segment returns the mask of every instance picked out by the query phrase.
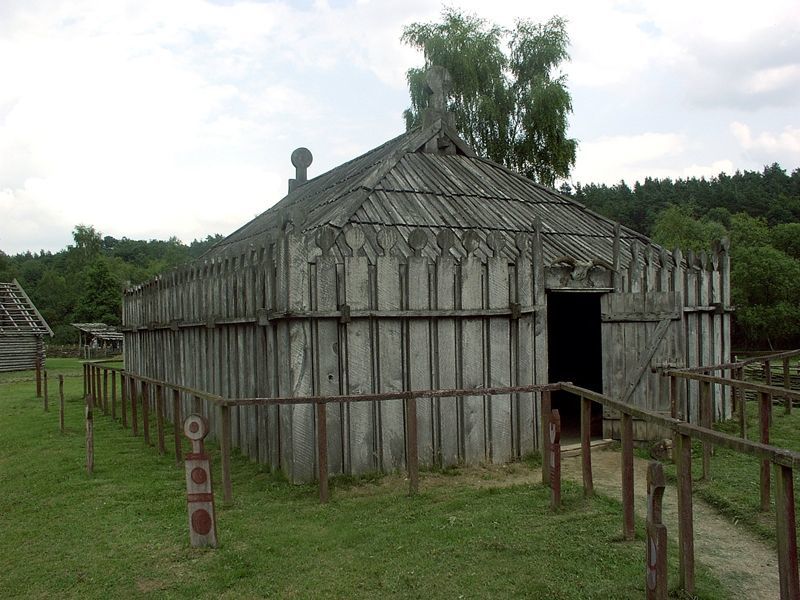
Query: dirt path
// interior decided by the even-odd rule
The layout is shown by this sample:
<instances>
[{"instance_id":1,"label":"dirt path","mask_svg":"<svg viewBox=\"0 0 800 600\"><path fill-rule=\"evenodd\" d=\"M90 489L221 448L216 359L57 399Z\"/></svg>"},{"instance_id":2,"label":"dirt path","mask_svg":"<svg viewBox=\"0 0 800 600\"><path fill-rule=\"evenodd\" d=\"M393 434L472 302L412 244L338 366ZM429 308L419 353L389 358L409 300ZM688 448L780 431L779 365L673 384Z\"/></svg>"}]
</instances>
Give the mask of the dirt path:
<instances>
[{"instance_id":1,"label":"dirt path","mask_svg":"<svg viewBox=\"0 0 800 600\"><path fill-rule=\"evenodd\" d=\"M723 583L732 598L771 599L779 597L779 585L776 553L772 548L742 528L733 525L721 516L710 506L695 496L693 500L695 545L695 559L712 570ZM596 492L613 497L619 497L621 486L620 453L611 451L594 451L592 455L593 480ZM647 460L635 458L634 466L635 490L635 509L638 516L645 519L646 501L646 482ZM675 487L669 484L664 493L663 516L669 536L677 536L677 504ZM562 465L564 478L581 481L581 470L580 457L563 458Z\"/></svg>"}]
</instances>

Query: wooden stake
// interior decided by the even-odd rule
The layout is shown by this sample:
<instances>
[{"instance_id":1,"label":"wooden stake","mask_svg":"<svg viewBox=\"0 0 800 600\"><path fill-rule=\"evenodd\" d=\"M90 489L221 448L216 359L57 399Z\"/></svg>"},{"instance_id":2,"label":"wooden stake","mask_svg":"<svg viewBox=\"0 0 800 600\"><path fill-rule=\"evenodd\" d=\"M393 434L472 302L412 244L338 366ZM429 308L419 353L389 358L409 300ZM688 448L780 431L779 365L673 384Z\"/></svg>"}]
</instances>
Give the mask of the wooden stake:
<instances>
[{"instance_id":1,"label":"wooden stake","mask_svg":"<svg viewBox=\"0 0 800 600\"><path fill-rule=\"evenodd\" d=\"M406 399L406 419L407 431L406 440L407 464L409 479L409 493L412 495L418 493L419 479L419 473L417 427L417 417L416 398Z\"/></svg>"},{"instance_id":2,"label":"wooden stake","mask_svg":"<svg viewBox=\"0 0 800 600\"><path fill-rule=\"evenodd\" d=\"M59 376L59 404L60 408L59 417L60 432L63 434L65 431L65 409L64 386L64 377L61 373Z\"/></svg>"},{"instance_id":3,"label":"wooden stake","mask_svg":"<svg viewBox=\"0 0 800 600\"><path fill-rule=\"evenodd\" d=\"M151 442L150 440L149 421L150 421L149 416L149 384L142 380L141 385L141 400L142 422L143 435L145 444L149 446Z\"/></svg>"},{"instance_id":4,"label":"wooden stake","mask_svg":"<svg viewBox=\"0 0 800 600\"><path fill-rule=\"evenodd\" d=\"M130 399L131 403L131 410L132 432L132 436L138 436L138 387L136 379L134 377L130 377L131 391Z\"/></svg>"},{"instance_id":5,"label":"wooden stake","mask_svg":"<svg viewBox=\"0 0 800 600\"><path fill-rule=\"evenodd\" d=\"M558 410L551 410L548 426L549 455L548 459L550 474L551 502L551 510L555 511L561 508L561 449L560 445L561 429L560 415Z\"/></svg>"},{"instance_id":6,"label":"wooden stake","mask_svg":"<svg viewBox=\"0 0 800 600\"><path fill-rule=\"evenodd\" d=\"M633 460L633 424L631 415L622 412L621 419L622 459L622 492L623 514L623 535L624 539L629 541L634 539L635 535L634 518L634 483Z\"/></svg>"},{"instance_id":7,"label":"wooden stake","mask_svg":"<svg viewBox=\"0 0 800 600\"><path fill-rule=\"evenodd\" d=\"M593 495L593 481L591 451L591 419L592 401L581 396L581 414L582 474L584 494L587 498Z\"/></svg>"},{"instance_id":8,"label":"wooden stake","mask_svg":"<svg viewBox=\"0 0 800 600\"><path fill-rule=\"evenodd\" d=\"M45 412L49 412L49 403L48 380L48 375L47 370L43 370L43 387L44 391L43 398L43 407Z\"/></svg>"},{"instance_id":9,"label":"wooden stake","mask_svg":"<svg viewBox=\"0 0 800 600\"><path fill-rule=\"evenodd\" d=\"M700 392L699 396L700 400L700 410L701 426L710 430L712 427L712 407L711 384L707 382L700 382ZM704 440L702 443L702 480L709 480L711 477L710 470L712 447L710 443Z\"/></svg>"},{"instance_id":10,"label":"wooden stake","mask_svg":"<svg viewBox=\"0 0 800 600\"><path fill-rule=\"evenodd\" d=\"M108 369L104 368L103 370L102 393L102 406L104 415L108 415Z\"/></svg>"},{"instance_id":11,"label":"wooden stake","mask_svg":"<svg viewBox=\"0 0 800 600\"><path fill-rule=\"evenodd\" d=\"M550 470L548 465L549 447L549 421L548 417L551 413L551 393L549 390L541 391L540 407L542 458L542 483L546 485L550 485Z\"/></svg>"},{"instance_id":12,"label":"wooden stake","mask_svg":"<svg viewBox=\"0 0 800 600\"><path fill-rule=\"evenodd\" d=\"M36 391L36 397L42 397L42 370L41 357L37 352L37 356L35 364Z\"/></svg>"},{"instance_id":13,"label":"wooden stake","mask_svg":"<svg viewBox=\"0 0 800 600\"><path fill-rule=\"evenodd\" d=\"M116 370L111 372L112 377L111 382L111 388L112 410L112 419L116 420L117 416L117 391L116 374Z\"/></svg>"},{"instance_id":14,"label":"wooden stake","mask_svg":"<svg viewBox=\"0 0 800 600\"><path fill-rule=\"evenodd\" d=\"M771 386L772 384L772 379L771 362L767 359L764 363L765 384ZM768 404L769 412L769 426L771 426L773 421L773 407L772 396L773 395L769 394L769 400Z\"/></svg>"},{"instance_id":15,"label":"wooden stake","mask_svg":"<svg viewBox=\"0 0 800 600\"><path fill-rule=\"evenodd\" d=\"M739 387L737 390L739 409L738 413L740 430L740 437L743 439L747 439L747 416L746 395L746 391ZM741 381L743 378L743 367L738 367L735 371L735 379Z\"/></svg>"},{"instance_id":16,"label":"wooden stake","mask_svg":"<svg viewBox=\"0 0 800 600\"><path fill-rule=\"evenodd\" d=\"M86 397L85 417L86 439L86 467L88 475L92 476L94 467L94 450L93 427L93 406L94 402L91 394Z\"/></svg>"},{"instance_id":17,"label":"wooden stake","mask_svg":"<svg viewBox=\"0 0 800 600\"><path fill-rule=\"evenodd\" d=\"M667 530L662 521L662 505L665 486L665 479L662 464L654 461L649 464L647 474L648 502L647 520L646 567L646 596L648 600L666 600L668 591L667 580Z\"/></svg>"},{"instance_id":18,"label":"wooden stake","mask_svg":"<svg viewBox=\"0 0 800 600\"><path fill-rule=\"evenodd\" d=\"M157 428L157 434L158 450L159 454L163 456L165 453L165 433L164 429L165 425L165 413L163 389L163 385L156 385L156 406Z\"/></svg>"},{"instance_id":19,"label":"wooden stake","mask_svg":"<svg viewBox=\"0 0 800 600\"><path fill-rule=\"evenodd\" d=\"M790 365L790 358L783 358L783 387L788 390L792 389L791 388ZM784 400L785 410L785 414L791 414L792 406L792 400L787 396Z\"/></svg>"},{"instance_id":20,"label":"wooden stake","mask_svg":"<svg viewBox=\"0 0 800 600\"><path fill-rule=\"evenodd\" d=\"M129 385L129 380L127 376L123 373L120 378L121 382L120 381L121 385L120 389L121 393L121 401L122 423L123 428L127 428L128 424L127 413L127 404Z\"/></svg>"},{"instance_id":21,"label":"wooden stake","mask_svg":"<svg viewBox=\"0 0 800 600\"><path fill-rule=\"evenodd\" d=\"M180 392L174 388L172 397L173 407L174 441L176 466L180 466L182 459L181 418Z\"/></svg>"},{"instance_id":22,"label":"wooden stake","mask_svg":"<svg viewBox=\"0 0 800 600\"><path fill-rule=\"evenodd\" d=\"M760 442L764 444L769 444L769 433L770 413L771 395L763 392L759 394L759 416ZM770 461L765 459L761 461L760 484L760 507L763 512L768 512L770 509Z\"/></svg>"},{"instance_id":23,"label":"wooden stake","mask_svg":"<svg viewBox=\"0 0 800 600\"><path fill-rule=\"evenodd\" d=\"M776 534L777 532L779 573L781 599L793 599L800 598L800 582L798 578L798 557L796 519L792 468L775 463Z\"/></svg>"},{"instance_id":24,"label":"wooden stake","mask_svg":"<svg viewBox=\"0 0 800 600\"><path fill-rule=\"evenodd\" d=\"M694 595L694 550L693 527L692 482L692 449L690 436L679 435L679 443L676 450L678 459L677 470L678 488L677 493L678 515L679 559L679 586L689 595Z\"/></svg>"},{"instance_id":25,"label":"wooden stake","mask_svg":"<svg viewBox=\"0 0 800 600\"><path fill-rule=\"evenodd\" d=\"M328 452L326 403L319 402L316 406L317 442L318 464L318 477L319 497L321 503L327 503L329 499L328 472Z\"/></svg>"},{"instance_id":26,"label":"wooden stake","mask_svg":"<svg viewBox=\"0 0 800 600\"><path fill-rule=\"evenodd\" d=\"M224 405L220 406L222 435L221 446L221 460L223 484L223 497L225 503L232 503L232 497L231 466L230 464L231 452L231 424L230 407Z\"/></svg>"}]
</instances>

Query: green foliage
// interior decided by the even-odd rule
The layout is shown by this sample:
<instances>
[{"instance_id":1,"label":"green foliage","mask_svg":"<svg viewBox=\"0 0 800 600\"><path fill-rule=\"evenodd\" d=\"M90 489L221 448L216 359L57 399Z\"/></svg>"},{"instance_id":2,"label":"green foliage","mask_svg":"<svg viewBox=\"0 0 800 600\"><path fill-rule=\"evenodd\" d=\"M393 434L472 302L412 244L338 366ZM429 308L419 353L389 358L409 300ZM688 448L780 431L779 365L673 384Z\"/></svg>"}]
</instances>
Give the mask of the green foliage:
<instances>
[{"instance_id":1,"label":"green foliage","mask_svg":"<svg viewBox=\"0 0 800 600\"><path fill-rule=\"evenodd\" d=\"M770 242L770 235L769 228L766 221L763 217L753 217L745 213L737 213L731 217L730 233L731 237L731 242L734 248L753 247L759 247L768 246Z\"/></svg>"},{"instance_id":2,"label":"green foliage","mask_svg":"<svg viewBox=\"0 0 800 600\"><path fill-rule=\"evenodd\" d=\"M575 161L577 141L566 136L568 114L572 113L572 103L564 75L559 72L560 64L569 59L566 23L561 17L554 17L542 25L519 19L512 31L452 8L444 8L441 23L414 23L404 29L402 41L423 52L425 64L423 68L409 68L407 75L412 106L404 112L407 129L420 124L427 102L425 74L430 66L443 66L450 72L453 82L448 108L455 114L457 128L476 152L551 187L557 178L567 177Z\"/></svg>"},{"instance_id":3,"label":"green foliage","mask_svg":"<svg viewBox=\"0 0 800 600\"><path fill-rule=\"evenodd\" d=\"M784 252L795 259L800 259L800 223L795 222L793 223L785 223L777 225L771 230L770 235L771 242L774 247Z\"/></svg>"},{"instance_id":4,"label":"green foliage","mask_svg":"<svg viewBox=\"0 0 800 600\"><path fill-rule=\"evenodd\" d=\"M726 235L725 227L716 221L708 220L700 220L693 216L687 207L683 207L672 205L660 213L655 221L652 237L655 242L670 249L678 247L685 251L690 249L697 251L709 249L714 241L718 240Z\"/></svg>"},{"instance_id":5,"label":"green foliage","mask_svg":"<svg viewBox=\"0 0 800 600\"><path fill-rule=\"evenodd\" d=\"M10 281L16 277L54 331L53 344L65 344L77 342L77 334L70 324L79 321L119 324L122 287L143 281L165 270L198 257L223 237L217 234L185 245L177 239L144 241L104 236L92 226L77 225L73 232L74 245L56 253L42 252L38 254L28 252L12 256L0 252L0 281Z\"/></svg>"}]
</instances>

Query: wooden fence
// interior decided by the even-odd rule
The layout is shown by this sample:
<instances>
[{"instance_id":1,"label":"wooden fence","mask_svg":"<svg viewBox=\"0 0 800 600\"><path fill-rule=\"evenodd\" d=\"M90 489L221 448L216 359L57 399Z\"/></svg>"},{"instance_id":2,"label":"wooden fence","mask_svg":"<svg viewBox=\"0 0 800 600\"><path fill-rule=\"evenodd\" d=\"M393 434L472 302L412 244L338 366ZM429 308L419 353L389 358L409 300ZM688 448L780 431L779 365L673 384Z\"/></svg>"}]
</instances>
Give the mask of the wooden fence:
<instances>
[{"instance_id":1,"label":"wooden fence","mask_svg":"<svg viewBox=\"0 0 800 600\"><path fill-rule=\"evenodd\" d=\"M613 399L605 395L567 383L487 388L479 390L483 396L528 393L542 415L550 415L551 392L562 389L577 396L581 404L581 445L583 486L587 496L593 492L590 434L591 402L598 402L606 409L617 411L621 414L623 535L630 541L634 536L633 480L633 420L637 419L672 433L676 441L674 459L677 465L678 537L680 587L690 593L694 591L694 552L691 443L694 439L703 443L703 472L706 477L710 469L710 448L717 445L762 460L762 495L765 472L774 474L779 573L782 599L800 598L800 581L798 577L797 539L794 493L794 469L800 466L800 453L772 446L766 441L753 441L712 430L711 385L727 386L737 392L755 391L763 397L781 396L800 401L800 393L782 388L688 371L664 371L663 376L671 378L668 388L674 394L680 379L698 384L699 410L704 416L700 426ZM105 413L114 413L114 390L109 398L107 383L109 374L115 386L114 372L119 374L122 422L126 424L128 403L131 410L131 427L134 435L138 435L138 409L141 408L143 437L151 445L149 410L156 410L157 446L160 453L166 453L164 429L166 396L171 396L175 423L180 423L182 392L194 398L192 410L201 414L216 409L221 427L220 446L224 501L232 502L231 465L231 409L247 406L306 405L317 413L316 451L317 477L320 501L329 499L328 479L329 475L326 408L333 405L403 401L405 415L404 435L410 491L415 492L418 486L417 421L417 400L421 398L449 400L475 393L474 389L400 391L376 394L230 399L128 373L121 369L97 363L85 363L85 392L94 396ZM541 436L543 456L549 456L548 421L543 419ZM180 429L175 428L175 459L181 461ZM546 460L542 463L542 482L550 484L550 470ZM760 427L762 437L768 413L762 410Z\"/></svg>"}]
</instances>

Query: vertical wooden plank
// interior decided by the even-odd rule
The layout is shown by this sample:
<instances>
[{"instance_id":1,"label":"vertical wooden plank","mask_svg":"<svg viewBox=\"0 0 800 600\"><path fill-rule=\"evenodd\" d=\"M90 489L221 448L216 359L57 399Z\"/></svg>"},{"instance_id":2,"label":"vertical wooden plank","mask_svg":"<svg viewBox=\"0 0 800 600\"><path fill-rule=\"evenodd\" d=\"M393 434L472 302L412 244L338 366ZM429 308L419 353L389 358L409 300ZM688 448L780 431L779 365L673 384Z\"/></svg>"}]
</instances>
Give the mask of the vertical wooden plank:
<instances>
[{"instance_id":1,"label":"vertical wooden plank","mask_svg":"<svg viewBox=\"0 0 800 600\"><path fill-rule=\"evenodd\" d=\"M121 408L122 427L126 429L128 425L127 410L129 386L129 380L123 371L120 378Z\"/></svg>"},{"instance_id":2,"label":"vertical wooden plank","mask_svg":"<svg viewBox=\"0 0 800 600\"><path fill-rule=\"evenodd\" d=\"M416 398L411 398L406 401L406 438L407 446L406 450L408 475L409 477L409 493L413 495L418 492L419 480L419 475L417 423L417 413Z\"/></svg>"},{"instance_id":3,"label":"vertical wooden plank","mask_svg":"<svg viewBox=\"0 0 800 600\"><path fill-rule=\"evenodd\" d=\"M679 435L679 443L676 449L678 460L677 469L678 489L677 493L678 515L679 582L679 586L690 596L694 594L694 548L693 525L692 486L692 473L691 440L689 436Z\"/></svg>"},{"instance_id":4,"label":"vertical wooden plank","mask_svg":"<svg viewBox=\"0 0 800 600\"><path fill-rule=\"evenodd\" d=\"M334 319L320 319L315 322L316 332L317 393L321 395L334 395L341 394L339 326ZM319 230L315 240L322 253L316 260L316 309L322 311L333 311L338 309L337 284L337 269L336 258L330 253L336 239L336 234L333 228L327 227ZM344 473L343 438L343 405L339 403L328 403L324 408L326 419L328 473L339 474ZM402 425L403 418L401 413L399 422L400 432L400 456L404 455ZM398 386L402 390L402 374ZM380 281L379 283L379 302L380 300ZM402 410L402 401L399 402Z\"/></svg>"},{"instance_id":5,"label":"vertical wooden plank","mask_svg":"<svg viewBox=\"0 0 800 600\"><path fill-rule=\"evenodd\" d=\"M392 392L401 391L404 385L402 335L402 322L398 319L381 318L377 324L378 332L378 391L383 392ZM383 251L383 256L376 257L376 303L379 311L389 310L394 311L399 310L402 305L399 259L391 253L397 241L396 229L385 228L378 232L378 242ZM405 462L405 446L404 405L403 400L392 400L379 403L381 464L384 471L392 471L404 468Z\"/></svg>"},{"instance_id":6,"label":"vertical wooden plank","mask_svg":"<svg viewBox=\"0 0 800 600\"><path fill-rule=\"evenodd\" d=\"M721 274L721 257L719 244L715 243L711 254L709 264L710 274L710 301L712 306L724 307ZM711 364L723 364L724 341L723 322L722 313L716 309L709 319L711 342ZM730 400L719 383L712 386L713 416L716 421L727 420L730 414ZM724 372L720 375L725 376Z\"/></svg>"},{"instance_id":7,"label":"vertical wooden plank","mask_svg":"<svg viewBox=\"0 0 800 600\"><path fill-rule=\"evenodd\" d=\"M512 460L512 415L510 394L488 396L490 447L490 460L494 463L503 463ZM488 319L489 332L488 383L489 387L507 387L511 384L510 362L510 336L509 321L507 317L497 317ZM487 244L494 255L487 260L488 274L487 281L489 309L509 307L509 279L508 260L501 254L506 240L499 232L491 232L487 237Z\"/></svg>"},{"instance_id":8,"label":"vertical wooden plank","mask_svg":"<svg viewBox=\"0 0 800 600\"><path fill-rule=\"evenodd\" d=\"M516 321L516 354L515 375L512 379L515 385L532 385L535 379L533 336L536 313L524 313ZM514 238L519 254L516 260L515 275L516 302L522 308L529 308L534 304L533 291L532 264L528 255L530 242L528 233L521 232ZM517 453L520 458L536 451L535 440L536 436L534 414L534 393L521 393L516 395L515 400L517 407L518 438Z\"/></svg>"},{"instance_id":9,"label":"vertical wooden plank","mask_svg":"<svg viewBox=\"0 0 800 600\"><path fill-rule=\"evenodd\" d=\"M375 407L373 402L362 402L346 405L348 425L348 445L351 474L362 474L376 470ZM371 344L369 323L364 320L353 320L347 324L346 332L347 346L347 390L349 394L361 394L373 392ZM369 285L368 262L366 256L359 256L359 252L365 241L364 233L360 228L352 227L345 232L345 240L351 251L352 256L345 257L345 290L346 302L352 310L369 309Z\"/></svg>"},{"instance_id":10,"label":"vertical wooden plank","mask_svg":"<svg viewBox=\"0 0 800 600\"><path fill-rule=\"evenodd\" d=\"M182 439L181 435L182 429L182 424L180 400L180 394L177 389L173 389L172 393L174 442L175 459L177 467L181 465L182 459Z\"/></svg>"},{"instance_id":11,"label":"vertical wooden plank","mask_svg":"<svg viewBox=\"0 0 800 600\"><path fill-rule=\"evenodd\" d=\"M59 374L59 407L60 405L59 420L60 432L63 434L65 430L65 409L64 386L64 376L61 374Z\"/></svg>"},{"instance_id":12,"label":"vertical wooden plank","mask_svg":"<svg viewBox=\"0 0 800 600\"><path fill-rule=\"evenodd\" d=\"M548 369L547 340L547 315L544 266L543 235L541 219L537 218L533 225L534 233L532 247L532 267L534 303L537 307L533 320L534 337L533 344L534 382L538 384L547 383L549 378ZM534 414L534 423L538 420L544 422L546 417ZM534 431L538 430L535 424ZM534 402L534 407L538 406Z\"/></svg>"},{"instance_id":13,"label":"vertical wooden plank","mask_svg":"<svg viewBox=\"0 0 800 600\"><path fill-rule=\"evenodd\" d=\"M581 447L582 469L582 475L584 494L586 497L593 496L593 481L591 451L591 413L592 401L581 396Z\"/></svg>"},{"instance_id":14,"label":"vertical wooden plank","mask_svg":"<svg viewBox=\"0 0 800 600\"><path fill-rule=\"evenodd\" d=\"M549 419L542 418L541 423L541 436L542 468L542 483L546 485L550 485L550 471L548 463L548 459L550 452ZM551 390L545 390L541 392L540 401L541 405L539 414L543 416L551 414Z\"/></svg>"},{"instance_id":15,"label":"vertical wooden plank","mask_svg":"<svg viewBox=\"0 0 800 600\"><path fill-rule=\"evenodd\" d=\"M429 263L423 252L430 241L426 230L417 228L409 234L408 242L416 255L408 257L408 308L412 310L427 309L431 307L430 296ZM431 343L429 321L422 319L411 319L408 325L409 338L408 367L409 389L416 390L428 389L432 388L431 367ZM434 419L433 404L431 398L420 398L416 400L417 414L417 425L419 456L420 463L427 466L434 465L434 451L436 444L434 433L438 424Z\"/></svg>"},{"instance_id":16,"label":"vertical wooden plank","mask_svg":"<svg viewBox=\"0 0 800 600\"><path fill-rule=\"evenodd\" d=\"M457 384L456 320L448 318L440 318L435 322L436 332L434 347L436 358L436 376L435 387L439 389L455 389ZM436 240L440 251L436 259L436 308L440 310L451 310L455 308L456 293L455 286L455 263L450 254L451 249L455 242L455 236L450 229L442 229L437 235ZM441 466L445 467L458 464L460 443L459 426L459 398L449 397L433 400L438 407Z\"/></svg>"},{"instance_id":17,"label":"vertical wooden plank","mask_svg":"<svg viewBox=\"0 0 800 600\"><path fill-rule=\"evenodd\" d=\"M327 421L325 407L325 403L319 402L315 405L317 414L316 418L317 434L316 438L317 442L318 487L320 502L324 503L328 502L329 497L328 480L328 465L327 452L328 448L327 429Z\"/></svg>"},{"instance_id":18,"label":"vertical wooden plank","mask_svg":"<svg viewBox=\"0 0 800 600\"><path fill-rule=\"evenodd\" d=\"M685 305L691 311L687 315L687 367L698 367L700 363L699 347L701 331L698 312L691 310L698 307L698 272L694 254L690 249L686 256L687 263L686 280L686 296ZM686 413L685 420L692 422L698 422L698 391L696 386L688 385Z\"/></svg>"},{"instance_id":19,"label":"vertical wooden plank","mask_svg":"<svg viewBox=\"0 0 800 600\"><path fill-rule=\"evenodd\" d=\"M483 348L483 327L480 319L466 318L462 320L461 353L461 387L465 389L477 388L484 385L484 352L477 350ZM463 397L461 417L464 449L463 456L466 464L477 464L487 459L485 440L484 400L481 395ZM460 285L461 307L465 309L483 309L482 288L482 261L473 255L480 242L478 236L472 229L465 233L462 242L468 255L461 262L461 278ZM548 419L542 419L544 424Z\"/></svg>"},{"instance_id":20,"label":"vertical wooden plank","mask_svg":"<svg viewBox=\"0 0 800 600\"><path fill-rule=\"evenodd\" d=\"M687 366L687 318L684 309L686 302L686 271L681 250L677 248L671 253L674 266L672 273L672 290L676 293L677 303L677 309L680 315L680 321L675 325L677 329L673 351L676 361L681 366ZM677 389L676 402L681 419L688 420L687 399L687 389L688 381L681 380Z\"/></svg>"},{"instance_id":21,"label":"vertical wooden plank","mask_svg":"<svg viewBox=\"0 0 800 600\"><path fill-rule=\"evenodd\" d=\"M731 305L730 274L730 243L728 237L723 237L719 243L719 262L720 284L720 301L724 311L721 317L721 345L722 351L721 362L726 363L731 363L731 318L730 309ZM734 409L731 405L731 411Z\"/></svg>"},{"instance_id":22,"label":"vertical wooden plank","mask_svg":"<svg viewBox=\"0 0 800 600\"><path fill-rule=\"evenodd\" d=\"M163 456L165 453L165 421L164 393L162 385L156 385L156 406L157 428L157 441L159 454Z\"/></svg>"},{"instance_id":23,"label":"vertical wooden plank","mask_svg":"<svg viewBox=\"0 0 800 600\"><path fill-rule=\"evenodd\" d=\"M634 483L633 460L633 422L632 417L624 412L621 416L621 431L622 453L621 459L622 477L623 530L623 535L624 539L629 541L634 539L635 535L634 522Z\"/></svg>"},{"instance_id":24,"label":"vertical wooden plank","mask_svg":"<svg viewBox=\"0 0 800 600\"><path fill-rule=\"evenodd\" d=\"M551 510L555 511L561 508L561 446L560 442L561 434L561 423L559 410L552 410L548 428L549 442L549 456L551 499Z\"/></svg>"},{"instance_id":25,"label":"vertical wooden plank","mask_svg":"<svg viewBox=\"0 0 800 600\"><path fill-rule=\"evenodd\" d=\"M797 535L793 477L793 472L791 468L783 465L775 464L776 532L778 551L779 575L781 599L788 599L800 598L800 581L798 577L798 558Z\"/></svg>"},{"instance_id":26,"label":"vertical wooden plank","mask_svg":"<svg viewBox=\"0 0 800 600\"><path fill-rule=\"evenodd\" d=\"M150 420L149 416L150 402L150 388L149 384L142 380L141 385L141 398L142 420L142 424L143 436L145 444L149 446L150 444L150 436L149 425Z\"/></svg>"},{"instance_id":27,"label":"vertical wooden plank","mask_svg":"<svg viewBox=\"0 0 800 600\"><path fill-rule=\"evenodd\" d=\"M712 427L712 391L711 384L707 382L700 382L700 393L699 397L700 401L700 423L702 427L709 429ZM702 475L702 480L710 480L711 476L710 472L712 447L710 443L704 440L702 443L702 466L703 470Z\"/></svg>"},{"instance_id":28,"label":"vertical wooden plank","mask_svg":"<svg viewBox=\"0 0 800 600\"><path fill-rule=\"evenodd\" d=\"M759 393L759 416L760 442L763 444L769 444L769 421L771 398L768 393ZM760 507L762 511L767 512L770 510L770 461L765 459L761 461L760 482Z\"/></svg>"}]
</instances>

